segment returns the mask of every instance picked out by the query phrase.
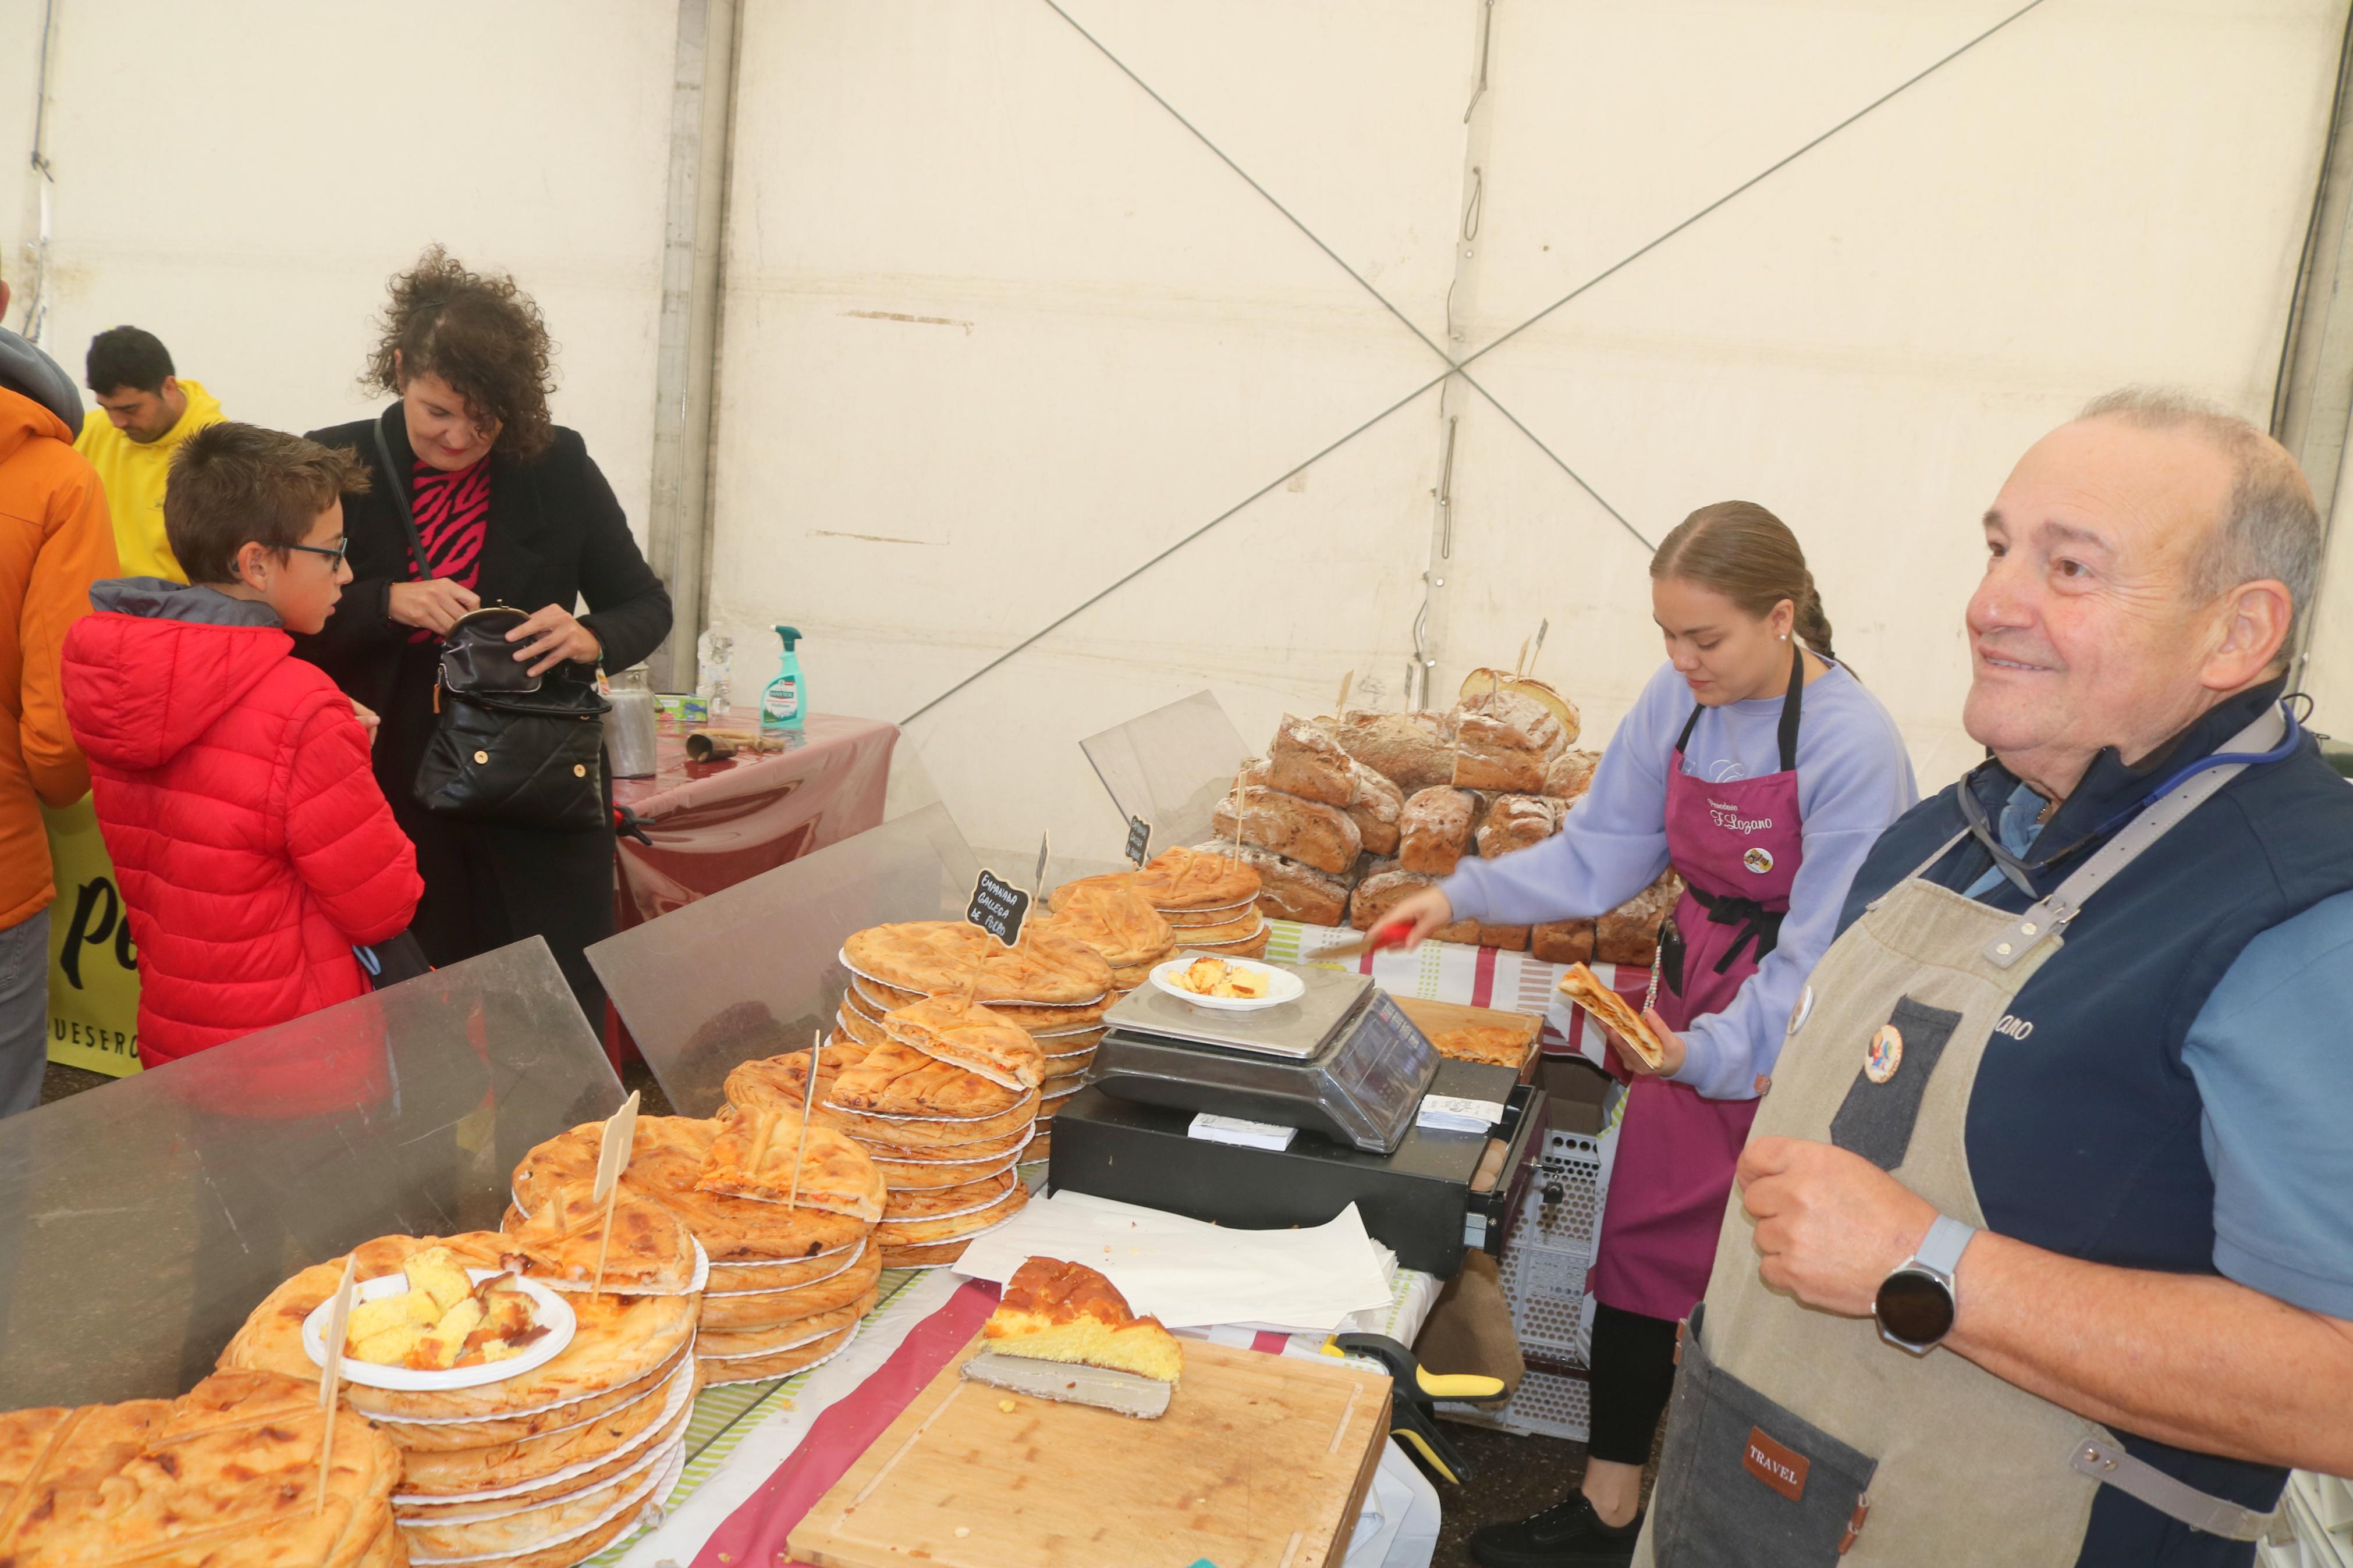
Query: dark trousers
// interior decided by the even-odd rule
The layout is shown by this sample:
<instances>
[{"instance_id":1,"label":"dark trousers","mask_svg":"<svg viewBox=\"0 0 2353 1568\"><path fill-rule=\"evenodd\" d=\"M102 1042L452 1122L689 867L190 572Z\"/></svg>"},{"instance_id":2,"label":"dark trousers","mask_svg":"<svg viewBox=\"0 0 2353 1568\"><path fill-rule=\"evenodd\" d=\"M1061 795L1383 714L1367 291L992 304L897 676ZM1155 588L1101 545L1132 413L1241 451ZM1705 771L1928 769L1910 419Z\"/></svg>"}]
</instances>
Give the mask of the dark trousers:
<instances>
[{"instance_id":1,"label":"dark trousers","mask_svg":"<svg viewBox=\"0 0 2353 1568\"><path fill-rule=\"evenodd\" d=\"M411 930L437 968L537 935L545 939L589 1025L601 1039L605 1018L606 993L585 957L584 949L614 934L615 838L610 831L563 832L439 818L407 799L395 799L396 816L416 844L425 889Z\"/></svg>"},{"instance_id":2,"label":"dark trousers","mask_svg":"<svg viewBox=\"0 0 2353 1568\"><path fill-rule=\"evenodd\" d=\"M1639 1467L1648 1465L1657 1430L1672 1390L1678 1323L1597 1303L1591 1351L1591 1407L1588 1457Z\"/></svg>"}]
</instances>

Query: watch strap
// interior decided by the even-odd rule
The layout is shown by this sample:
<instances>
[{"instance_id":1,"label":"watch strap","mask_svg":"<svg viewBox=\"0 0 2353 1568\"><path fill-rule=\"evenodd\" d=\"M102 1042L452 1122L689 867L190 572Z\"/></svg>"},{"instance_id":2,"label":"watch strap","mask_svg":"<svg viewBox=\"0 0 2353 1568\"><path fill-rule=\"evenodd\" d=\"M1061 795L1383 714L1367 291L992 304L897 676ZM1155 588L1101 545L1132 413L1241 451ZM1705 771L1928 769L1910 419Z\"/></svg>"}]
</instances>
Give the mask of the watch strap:
<instances>
[{"instance_id":1,"label":"watch strap","mask_svg":"<svg viewBox=\"0 0 2353 1568\"><path fill-rule=\"evenodd\" d=\"M1939 1214L1915 1251L1912 1262L1942 1275L1949 1280L1955 1277L1963 1252L1977 1233L1977 1228L1948 1215Z\"/></svg>"}]
</instances>

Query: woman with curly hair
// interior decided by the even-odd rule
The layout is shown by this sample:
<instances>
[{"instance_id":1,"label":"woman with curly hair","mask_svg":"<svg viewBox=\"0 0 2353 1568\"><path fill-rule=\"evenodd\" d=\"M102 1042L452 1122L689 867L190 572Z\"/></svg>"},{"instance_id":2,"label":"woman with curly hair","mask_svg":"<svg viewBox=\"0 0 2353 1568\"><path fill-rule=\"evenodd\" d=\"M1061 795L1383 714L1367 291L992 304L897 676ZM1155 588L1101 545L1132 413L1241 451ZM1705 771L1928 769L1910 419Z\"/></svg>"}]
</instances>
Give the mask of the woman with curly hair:
<instances>
[{"instance_id":1,"label":"woman with curly hair","mask_svg":"<svg viewBox=\"0 0 2353 1568\"><path fill-rule=\"evenodd\" d=\"M428 812L417 796L417 771L435 727L439 641L461 616L482 605L505 604L532 613L510 637L528 670L543 676L569 662L584 679L598 663L616 670L645 659L668 634L673 614L667 592L635 544L620 504L576 432L552 423L552 346L538 308L510 277L472 273L437 245L392 281L380 338L362 381L398 398L376 418L311 432L311 439L392 469L344 508L352 579L326 627L297 647L382 719L373 757L377 779L417 850L426 889L412 929L432 963L444 965L536 934L547 940L593 1026L603 1026L603 993L582 951L613 931L614 841L608 826L579 831L461 819ZM410 543L411 520L425 560Z\"/></svg>"}]
</instances>

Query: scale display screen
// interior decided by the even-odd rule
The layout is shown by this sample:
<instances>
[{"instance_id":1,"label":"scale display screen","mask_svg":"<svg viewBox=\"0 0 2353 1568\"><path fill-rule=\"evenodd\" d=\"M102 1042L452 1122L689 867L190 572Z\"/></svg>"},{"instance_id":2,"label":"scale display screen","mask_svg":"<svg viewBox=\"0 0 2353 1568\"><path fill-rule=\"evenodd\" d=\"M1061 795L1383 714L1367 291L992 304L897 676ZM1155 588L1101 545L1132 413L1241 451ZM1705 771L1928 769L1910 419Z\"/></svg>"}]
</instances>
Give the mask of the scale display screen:
<instances>
[{"instance_id":1,"label":"scale display screen","mask_svg":"<svg viewBox=\"0 0 2353 1568\"><path fill-rule=\"evenodd\" d=\"M1436 1049L1387 993L1375 988L1362 1017L1348 1036L1346 1050L1335 1052L1330 1069L1335 1089L1354 1104L1369 1109L1405 1105L1416 1107L1435 1068Z\"/></svg>"},{"instance_id":2,"label":"scale display screen","mask_svg":"<svg viewBox=\"0 0 2353 1568\"><path fill-rule=\"evenodd\" d=\"M1113 1007L1089 1082L1114 1099L1237 1117L1311 1131L1366 1152L1393 1152L1410 1127L1438 1063L1436 1049L1388 996L1362 976L1303 969L1307 995L1251 1023L1249 1015L1213 1016L1141 991Z\"/></svg>"}]
</instances>

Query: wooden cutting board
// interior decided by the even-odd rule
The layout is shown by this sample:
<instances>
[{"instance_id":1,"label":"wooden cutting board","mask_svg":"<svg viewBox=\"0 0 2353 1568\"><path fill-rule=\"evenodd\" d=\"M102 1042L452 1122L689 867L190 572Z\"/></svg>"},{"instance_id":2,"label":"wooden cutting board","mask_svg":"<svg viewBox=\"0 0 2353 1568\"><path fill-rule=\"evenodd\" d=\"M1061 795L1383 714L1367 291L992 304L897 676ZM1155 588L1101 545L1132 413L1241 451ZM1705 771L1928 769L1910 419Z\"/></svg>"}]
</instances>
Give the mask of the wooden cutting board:
<instances>
[{"instance_id":1,"label":"wooden cutting board","mask_svg":"<svg viewBox=\"0 0 2353 1568\"><path fill-rule=\"evenodd\" d=\"M1388 1433L1389 1379L1334 1362L1324 1363L1186 1340L1184 1371L1166 1415L1148 1422L1084 1406L1036 1399L961 1379L957 1369L978 1347L976 1335L788 1536L795 1561L822 1568L902 1568L912 1560L949 1568L1186 1568L1205 1557L1218 1568L1337 1568Z\"/></svg>"}]
</instances>

